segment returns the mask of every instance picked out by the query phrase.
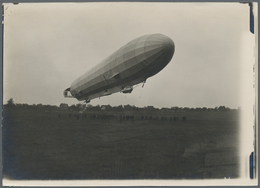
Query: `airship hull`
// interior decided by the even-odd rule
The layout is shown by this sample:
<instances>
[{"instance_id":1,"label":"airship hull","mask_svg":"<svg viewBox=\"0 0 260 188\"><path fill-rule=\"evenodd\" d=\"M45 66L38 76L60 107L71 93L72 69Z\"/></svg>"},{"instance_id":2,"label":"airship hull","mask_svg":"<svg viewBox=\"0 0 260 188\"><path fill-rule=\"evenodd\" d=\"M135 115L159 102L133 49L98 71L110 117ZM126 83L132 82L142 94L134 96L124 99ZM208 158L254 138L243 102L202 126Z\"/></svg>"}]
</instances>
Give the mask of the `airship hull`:
<instances>
[{"instance_id":1,"label":"airship hull","mask_svg":"<svg viewBox=\"0 0 260 188\"><path fill-rule=\"evenodd\" d=\"M158 73L171 61L175 48L173 41L167 36L160 34L151 34L142 36L131 41L112 54L73 82L69 88L64 91L70 92L72 96L81 101L82 100L90 101L92 99L112 94L117 92L130 93L132 90L131 86L144 82L148 78ZM66 97L65 92L64 95Z\"/></svg>"}]
</instances>

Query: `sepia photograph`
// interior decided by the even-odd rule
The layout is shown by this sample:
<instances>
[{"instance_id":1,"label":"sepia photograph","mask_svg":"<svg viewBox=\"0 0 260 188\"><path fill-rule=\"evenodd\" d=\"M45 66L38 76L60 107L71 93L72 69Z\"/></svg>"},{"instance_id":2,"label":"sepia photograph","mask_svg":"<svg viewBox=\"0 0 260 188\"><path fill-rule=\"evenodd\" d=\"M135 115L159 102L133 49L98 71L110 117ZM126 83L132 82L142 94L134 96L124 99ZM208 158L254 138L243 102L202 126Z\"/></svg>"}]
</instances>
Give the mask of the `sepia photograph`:
<instances>
[{"instance_id":1,"label":"sepia photograph","mask_svg":"<svg viewBox=\"0 0 260 188\"><path fill-rule=\"evenodd\" d=\"M6 3L2 4L3 54L3 113L2 126L3 186L125 186L132 185L136 186L217 185L257 185L258 177L256 164L257 154L257 107L256 103L258 47L257 41L258 27L257 3L227 3L125 2L84 2L80 3Z\"/></svg>"}]
</instances>

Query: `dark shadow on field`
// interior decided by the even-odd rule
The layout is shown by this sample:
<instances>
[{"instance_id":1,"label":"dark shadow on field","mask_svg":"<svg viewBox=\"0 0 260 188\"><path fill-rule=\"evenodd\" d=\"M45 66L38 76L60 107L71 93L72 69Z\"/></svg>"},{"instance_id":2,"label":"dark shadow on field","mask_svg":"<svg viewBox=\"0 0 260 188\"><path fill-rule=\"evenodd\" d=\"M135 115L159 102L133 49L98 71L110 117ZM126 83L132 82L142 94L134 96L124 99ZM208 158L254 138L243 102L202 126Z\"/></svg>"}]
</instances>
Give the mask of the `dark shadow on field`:
<instances>
[{"instance_id":1,"label":"dark shadow on field","mask_svg":"<svg viewBox=\"0 0 260 188\"><path fill-rule=\"evenodd\" d=\"M66 111L58 111L54 112L37 110L22 110L14 108L6 108L4 112L3 131L3 165L4 177L15 179L107 179L179 179L228 178L235 178L239 177L238 168L238 129L239 123L238 111L212 112L184 112L165 114L166 119L157 118L156 114L148 115L153 118L145 118L145 114L131 112L129 115L135 118L122 118L130 112L121 112L116 115L108 116L109 112L102 112L103 117L97 113L95 119L92 112L76 113ZM180 118L184 116L188 119L184 121ZM178 121L172 117L180 117Z\"/></svg>"}]
</instances>

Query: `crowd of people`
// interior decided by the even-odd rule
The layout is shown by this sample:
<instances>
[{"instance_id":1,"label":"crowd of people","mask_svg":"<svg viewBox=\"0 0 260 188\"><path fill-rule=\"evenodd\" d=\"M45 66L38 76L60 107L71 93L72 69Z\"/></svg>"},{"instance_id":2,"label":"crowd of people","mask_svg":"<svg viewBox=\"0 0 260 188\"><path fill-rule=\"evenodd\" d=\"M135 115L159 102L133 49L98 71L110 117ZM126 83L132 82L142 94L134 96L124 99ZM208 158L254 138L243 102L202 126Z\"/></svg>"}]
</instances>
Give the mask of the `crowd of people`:
<instances>
[{"instance_id":1,"label":"crowd of people","mask_svg":"<svg viewBox=\"0 0 260 188\"><path fill-rule=\"evenodd\" d=\"M176 116L159 116L145 115L141 115L137 117L133 116L135 115L116 114L82 114L76 113L78 114L60 114L58 115L60 119L61 118L67 116L70 118L82 119L101 120L110 120L129 121L139 120L143 121L147 120L166 121L176 122L180 121L185 122L187 121L187 117L185 116L180 117Z\"/></svg>"}]
</instances>

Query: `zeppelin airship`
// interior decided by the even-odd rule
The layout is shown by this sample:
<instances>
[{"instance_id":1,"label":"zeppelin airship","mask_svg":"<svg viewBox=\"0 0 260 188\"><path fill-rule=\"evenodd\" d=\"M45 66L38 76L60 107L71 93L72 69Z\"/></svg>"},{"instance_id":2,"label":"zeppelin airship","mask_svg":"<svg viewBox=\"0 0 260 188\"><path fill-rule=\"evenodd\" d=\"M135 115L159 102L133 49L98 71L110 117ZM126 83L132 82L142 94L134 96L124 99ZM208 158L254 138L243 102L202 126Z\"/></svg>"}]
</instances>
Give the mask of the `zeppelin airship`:
<instances>
[{"instance_id":1,"label":"zeppelin airship","mask_svg":"<svg viewBox=\"0 0 260 188\"><path fill-rule=\"evenodd\" d=\"M90 102L90 100L112 94L118 92L127 93L131 93L133 89L133 86L141 83L145 83L147 79L161 71L171 60L175 50L174 42L168 37L162 34L149 34L137 38L131 41L122 47L78 78L63 92L64 97L70 97L75 98L80 101Z\"/></svg>"}]
</instances>

